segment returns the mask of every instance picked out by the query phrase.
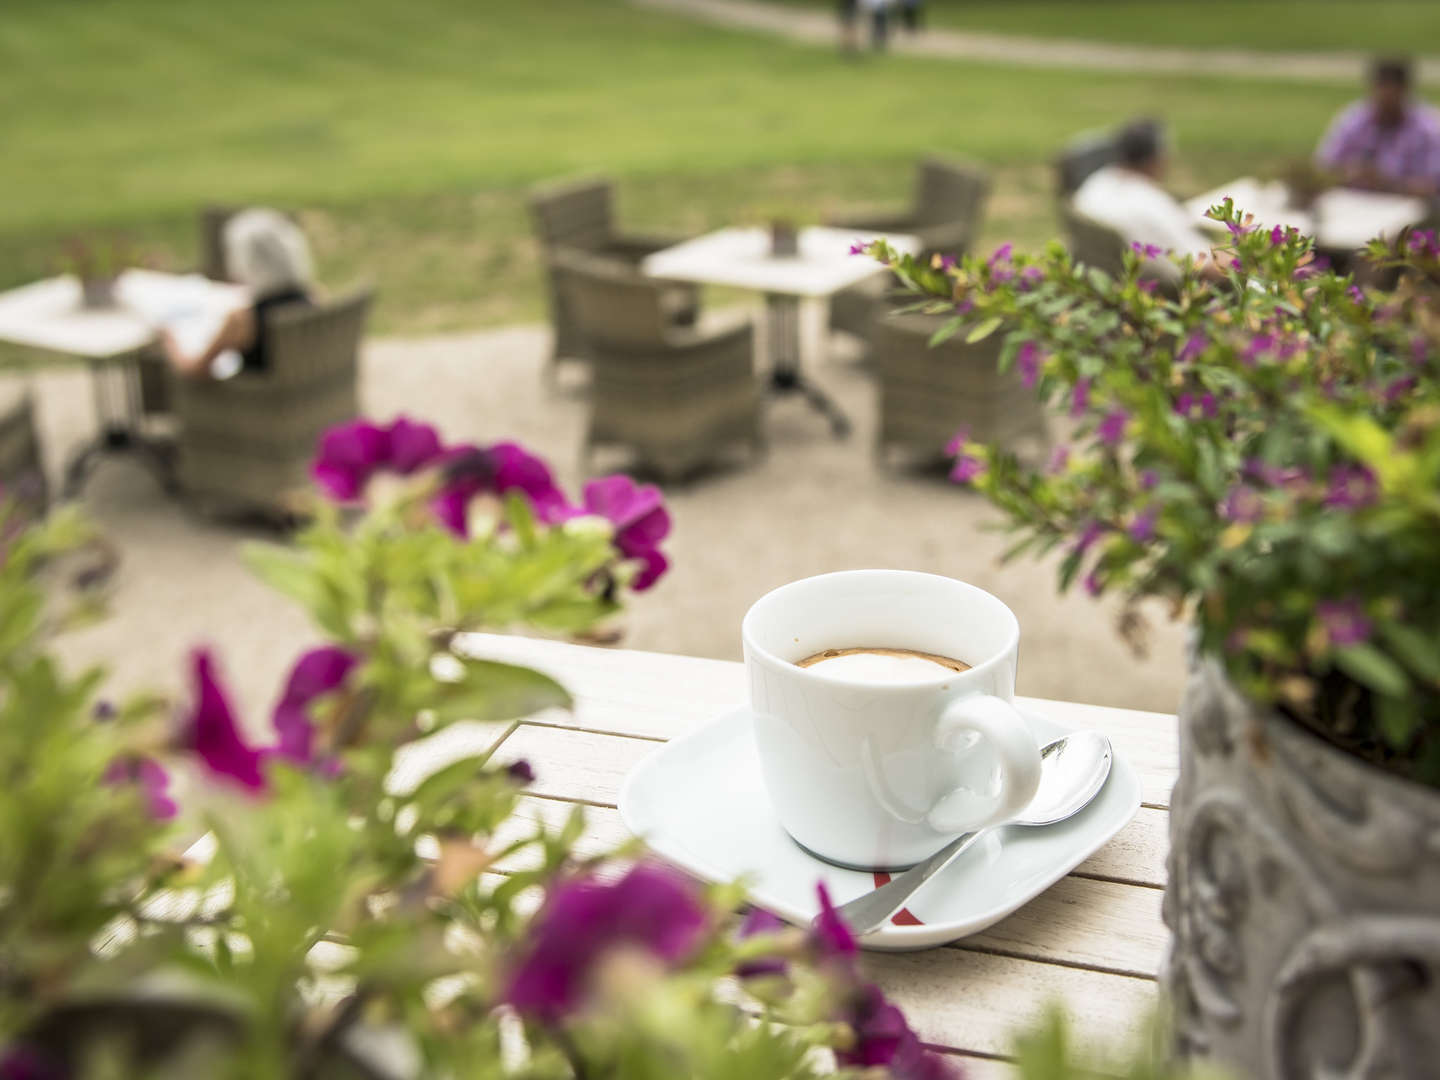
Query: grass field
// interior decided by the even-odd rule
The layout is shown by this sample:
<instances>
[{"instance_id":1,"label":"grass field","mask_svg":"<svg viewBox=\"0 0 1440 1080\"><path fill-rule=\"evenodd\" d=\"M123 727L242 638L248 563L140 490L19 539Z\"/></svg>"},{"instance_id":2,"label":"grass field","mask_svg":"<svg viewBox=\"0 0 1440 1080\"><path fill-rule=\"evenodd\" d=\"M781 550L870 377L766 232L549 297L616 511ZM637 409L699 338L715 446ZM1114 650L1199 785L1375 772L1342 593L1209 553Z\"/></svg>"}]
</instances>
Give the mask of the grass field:
<instances>
[{"instance_id":1,"label":"grass field","mask_svg":"<svg viewBox=\"0 0 1440 1080\"><path fill-rule=\"evenodd\" d=\"M632 9L618 0L533 0L525 4L438 0L253 0L243 7L155 0L10 0L0 24L0 101L7 119L0 173L0 287L48 274L66 237L122 229L164 265L185 266L193 259L195 210L209 200L300 208L329 281L372 278L381 286L380 330L406 333L533 318L541 312L535 256L523 210L524 188L543 177L602 170L620 178L622 209L634 222L696 230L793 206L809 214L904 197L914 156L934 149L980 158L998 169L988 236L1035 243L1054 232L1044 162L1071 133L1143 110L1172 120L1186 169L1178 183L1206 184L1307 151L1328 118L1354 88L1027 70L891 58L858 66L835 55Z\"/></svg>"},{"instance_id":2,"label":"grass field","mask_svg":"<svg viewBox=\"0 0 1440 1080\"><path fill-rule=\"evenodd\" d=\"M1355 51L1410 52L1440 51L1440 5L1423 0L927 0L928 15L934 25L994 33L1206 48L1253 48L1277 51ZM773 0L798 5L833 8L833 0Z\"/></svg>"}]
</instances>

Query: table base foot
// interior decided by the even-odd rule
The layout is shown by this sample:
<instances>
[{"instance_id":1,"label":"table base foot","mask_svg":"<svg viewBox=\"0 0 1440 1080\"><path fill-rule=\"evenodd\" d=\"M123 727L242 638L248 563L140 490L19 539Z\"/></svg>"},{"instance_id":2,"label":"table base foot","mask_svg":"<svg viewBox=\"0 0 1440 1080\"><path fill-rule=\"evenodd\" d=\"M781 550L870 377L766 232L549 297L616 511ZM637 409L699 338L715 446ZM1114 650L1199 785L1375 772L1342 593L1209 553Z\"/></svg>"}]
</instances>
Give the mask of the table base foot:
<instances>
[{"instance_id":1,"label":"table base foot","mask_svg":"<svg viewBox=\"0 0 1440 1080\"><path fill-rule=\"evenodd\" d=\"M834 401L814 383L806 378L800 371L792 369L778 369L772 372L767 389L770 396L777 397L800 393L817 412L829 420L832 432L836 438L843 439L850 435L852 425L849 419Z\"/></svg>"},{"instance_id":2,"label":"table base foot","mask_svg":"<svg viewBox=\"0 0 1440 1080\"><path fill-rule=\"evenodd\" d=\"M108 427L96 437L77 451L66 466L61 497L68 501L78 497L88 479L103 457L122 454L132 456L156 478L167 495L178 494L178 480L175 473L172 449L167 444L143 437L125 427Z\"/></svg>"}]
</instances>

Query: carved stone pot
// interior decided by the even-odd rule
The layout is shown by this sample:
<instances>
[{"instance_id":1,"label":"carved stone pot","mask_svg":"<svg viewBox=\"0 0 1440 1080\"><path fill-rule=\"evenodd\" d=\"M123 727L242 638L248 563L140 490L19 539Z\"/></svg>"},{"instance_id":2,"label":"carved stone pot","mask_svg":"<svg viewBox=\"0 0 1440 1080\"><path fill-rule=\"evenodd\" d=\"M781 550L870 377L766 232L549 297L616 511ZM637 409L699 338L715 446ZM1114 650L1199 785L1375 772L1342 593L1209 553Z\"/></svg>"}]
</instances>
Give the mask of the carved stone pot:
<instances>
[{"instance_id":1,"label":"carved stone pot","mask_svg":"<svg viewBox=\"0 0 1440 1080\"><path fill-rule=\"evenodd\" d=\"M1389 775L1323 742L1279 714L1258 708L1235 689L1214 660L1194 664L1180 712L1180 776L1172 797L1169 877L1163 913L1174 938L1161 976L1174 1008L1177 1046L1181 1055L1206 1057L1251 1080L1417 1080L1440 1077L1440 792Z\"/></svg>"}]
</instances>

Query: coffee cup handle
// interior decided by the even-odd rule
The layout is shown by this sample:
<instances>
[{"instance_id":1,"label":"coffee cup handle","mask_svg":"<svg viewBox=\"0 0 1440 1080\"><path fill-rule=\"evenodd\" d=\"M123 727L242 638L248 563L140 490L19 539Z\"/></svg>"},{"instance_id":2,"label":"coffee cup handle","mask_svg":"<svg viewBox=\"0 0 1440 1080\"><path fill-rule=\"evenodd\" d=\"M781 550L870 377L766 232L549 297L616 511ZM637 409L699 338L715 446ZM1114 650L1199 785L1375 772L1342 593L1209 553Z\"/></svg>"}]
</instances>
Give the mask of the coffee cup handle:
<instances>
[{"instance_id":1,"label":"coffee cup handle","mask_svg":"<svg viewBox=\"0 0 1440 1080\"><path fill-rule=\"evenodd\" d=\"M925 820L930 827L941 833L962 833L1005 821L1018 815L1034 797L1040 781L1041 759L1038 745L1026 722L1008 700L986 694L975 694L952 701L944 708L935 726L934 743L939 750L950 750L961 736L978 736L989 743L996 753L1000 767L999 789L993 796L967 787L958 788L940 797L927 813Z\"/></svg>"}]
</instances>

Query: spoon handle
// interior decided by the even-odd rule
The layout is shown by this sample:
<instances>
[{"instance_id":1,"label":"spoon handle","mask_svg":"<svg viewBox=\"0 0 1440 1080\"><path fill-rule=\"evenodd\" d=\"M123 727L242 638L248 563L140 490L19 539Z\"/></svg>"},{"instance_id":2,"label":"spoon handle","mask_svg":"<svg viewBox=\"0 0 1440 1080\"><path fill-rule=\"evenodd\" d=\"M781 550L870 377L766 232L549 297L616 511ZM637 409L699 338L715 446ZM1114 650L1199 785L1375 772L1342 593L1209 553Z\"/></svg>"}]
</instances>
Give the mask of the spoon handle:
<instances>
[{"instance_id":1,"label":"spoon handle","mask_svg":"<svg viewBox=\"0 0 1440 1080\"><path fill-rule=\"evenodd\" d=\"M895 877L887 884L839 906L837 912L858 937L882 928L891 917L902 908L917 890L967 848L987 830L983 829L961 835L932 856Z\"/></svg>"}]
</instances>

